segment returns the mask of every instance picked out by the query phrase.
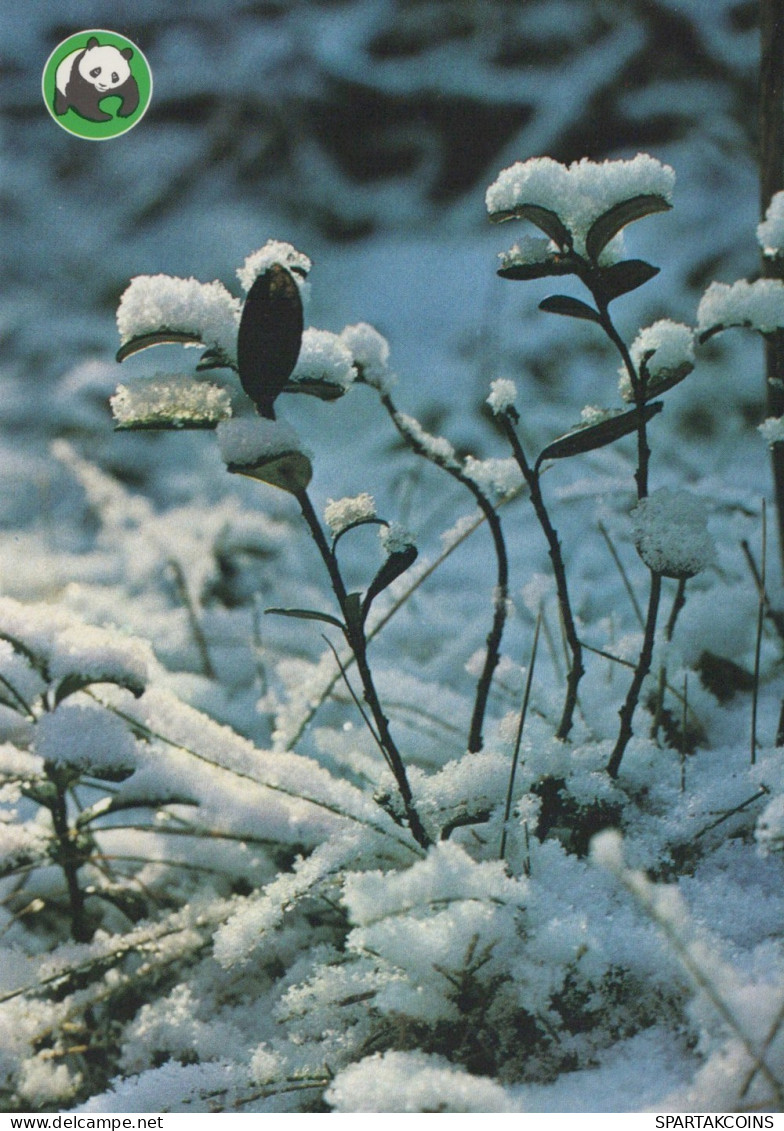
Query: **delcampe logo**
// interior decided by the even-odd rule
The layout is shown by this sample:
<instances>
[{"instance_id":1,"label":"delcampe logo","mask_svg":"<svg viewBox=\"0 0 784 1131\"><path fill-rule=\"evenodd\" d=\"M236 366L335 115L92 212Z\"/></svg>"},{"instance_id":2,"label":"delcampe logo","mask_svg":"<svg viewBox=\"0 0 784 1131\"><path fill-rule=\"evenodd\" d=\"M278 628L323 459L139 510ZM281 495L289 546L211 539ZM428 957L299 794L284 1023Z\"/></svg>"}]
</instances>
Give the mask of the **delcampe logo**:
<instances>
[{"instance_id":1,"label":"delcampe logo","mask_svg":"<svg viewBox=\"0 0 784 1131\"><path fill-rule=\"evenodd\" d=\"M140 121L149 106L152 93L152 74L146 58L133 42L115 32L99 29L92 29L76 33L61 42L50 55L44 68L42 84L44 101L54 120L69 133L88 140L104 140L124 134Z\"/></svg>"}]
</instances>

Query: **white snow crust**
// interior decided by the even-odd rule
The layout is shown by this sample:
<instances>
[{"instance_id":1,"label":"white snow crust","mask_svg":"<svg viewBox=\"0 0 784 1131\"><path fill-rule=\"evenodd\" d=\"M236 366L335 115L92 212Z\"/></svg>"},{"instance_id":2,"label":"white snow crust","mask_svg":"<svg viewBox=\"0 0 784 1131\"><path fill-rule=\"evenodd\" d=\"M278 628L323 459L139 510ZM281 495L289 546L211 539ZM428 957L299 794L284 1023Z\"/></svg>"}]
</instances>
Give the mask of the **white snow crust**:
<instances>
[{"instance_id":1,"label":"white snow crust","mask_svg":"<svg viewBox=\"0 0 784 1131\"><path fill-rule=\"evenodd\" d=\"M118 424L126 426L150 426L170 424L180 427L195 423L214 424L231 416L231 399L228 390L204 380L196 380L184 374L158 374L153 377L128 386L121 384L110 401L113 416Z\"/></svg>"},{"instance_id":2,"label":"white snow crust","mask_svg":"<svg viewBox=\"0 0 784 1131\"><path fill-rule=\"evenodd\" d=\"M292 427L280 420L273 421L257 416L242 416L221 422L217 428L217 437L221 456L225 464L235 464L239 466L251 466L260 460L286 452L303 451L301 441Z\"/></svg>"},{"instance_id":3,"label":"white snow crust","mask_svg":"<svg viewBox=\"0 0 784 1131\"><path fill-rule=\"evenodd\" d=\"M324 519L331 533L335 537L352 524L361 521L374 518L376 514L375 501L369 493L363 492L356 496L343 498L338 500L329 499L324 510Z\"/></svg>"},{"instance_id":4,"label":"white snow crust","mask_svg":"<svg viewBox=\"0 0 784 1131\"><path fill-rule=\"evenodd\" d=\"M757 226L757 238L765 256L771 258L782 255L784 251L784 192L777 192L773 196L766 211L764 220Z\"/></svg>"},{"instance_id":5,"label":"white snow crust","mask_svg":"<svg viewBox=\"0 0 784 1131\"><path fill-rule=\"evenodd\" d=\"M759 279L753 282L740 280L730 285L716 282L711 283L700 302L698 310L698 330L702 332L718 327L733 326L744 326L769 334L784 325L784 283L776 279Z\"/></svg>"},{"instance_id":6,"label":"white snow crust","mask_svg":"<svg viewBox=\"0 0 784 1131\"><path fill-rule=\"evenodd\" d=\"M691 577L703 570L715 560L715 546L707 527L706 507L702 499L686 491L660 488L647 498L640 500L632 513L634 538L635 544L644 562L654 571L672 577Z\"/></svg>"},{"instance_id":7,"label":"white snow crust","mask_svg":"<svg viewBox=\"0 0 784 1131\"><path fill-rule=\"evenodd\" d=\"M219 282L202 283L193 278L180 278L159 274L135 276L121 298L117 313L117 325L122 343L126 343L135 337L164 330L192 333L205 345L217 348L229 358L236 355L236 341L242 304Z\"/></svg>"},{"instance_id":8,"label":"white snow crust","mask_svg":"<svg viewBox=\"0 0 784 1131\"><path fill-rule=\"evenodd\" d=\"M584 251L584 239L592 223L615 204L642 194L658 194L670 203L675 180L674 169L643 153L630 160L595 162L583 159L566 166L548 157L540 157L518 162L502 171L486 192L487 210L491 215L508 211L527 204L543 207L556 212L573 236L577 251ZM536 254L539 259L545 254L543 247L524 244L520 251L530 263L530 255Z\"/></svg>"},{"instance_id":9,"label":"white snow crust","mask_svg":"<svg viewBox=\"0 0 784 1131\"><path fill-rule=\"evenodd\" d=\"M304 279L309 273L312 267L312 263L309 257L287 242L270 239L264 246L246 257L242 267L237 269L236 273L243 288L246 292L250 290L257 277L274 264L278 264L292 270L293 277L300 287L305 283Z\"/></svg>"}]
</instances>

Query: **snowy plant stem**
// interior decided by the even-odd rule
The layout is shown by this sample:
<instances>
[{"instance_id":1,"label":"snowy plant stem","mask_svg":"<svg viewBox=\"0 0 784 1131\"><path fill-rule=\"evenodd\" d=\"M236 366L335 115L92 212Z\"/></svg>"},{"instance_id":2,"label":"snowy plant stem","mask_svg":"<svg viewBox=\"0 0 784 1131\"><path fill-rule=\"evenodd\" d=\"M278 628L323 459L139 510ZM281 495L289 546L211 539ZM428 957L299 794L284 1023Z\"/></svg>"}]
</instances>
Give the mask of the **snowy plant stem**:
<instances>
[{"instance_id":1,"label":"snowy plant stem","mask_svg":"<svg viewBox=\"0 0 784 1131\"><path fill-rule=\"evenodd\" d=\"M541 490L539 471L530 465L516 431L513 417L508 409L500 418L514 455L529 488L530 497L537 518L547 541L552 565L562 622L570 656L565 701L556 735L558 739L565 740L571 731L578 695L578 689L584 670L582 645L578 636L569 593L566 570L559 538L550 518Z\"/></svg>"},{"instance_id":2,"label":"snowy plant stem","mask_svg":"<svg viewBox=\"0 0 784 1131\"><path fill-rule=\"evenodd\" d=\"M651 570L651 584L643 643L640 655L626 699L619 712L621 723L617 740L606 770L613 779L617 777L625 750L633 733L632 724L634 713L638 703L643 683L650 670L651 666L661 592L662 575Z\"/></svg>"},{"instance_id":3,"label":"snowy plant stem","mask_svg":"<svg viewBox=\"0 0 784 1131\"><path fill-rule=\"evenodd\" d=\"M500 648L507 615L508 585L509 570L507 553L500 518L492 502L484 494L476 483L463 472L459 464L425 447L412 432L405 428L396 407L387 393L383 393L380 398L398 432L412 450L444 470L463 486L470 491L487 521L493 541L497 563L497 573L493 604L493 619L486 641L485 661L477 685L469 732L467 748L470 753L479 752L483 746L483 727L493 676L500 658Z\"/></svg>"},{"instance_id":4,"label":"snowy plant stem","mask_svg":"<svg viewBox=\"0 0 784 1131\"><path fill-rule=\"evenodd\" d=\"M79 883L78 873L82 863L75 836L75 831L71 829L68 822L66 794L67 786L54 775L52 779L55 787L55 794L49 806L58 847L57 858L65 879L69 902L72 938L77 942L89 942L92 935L85 918L85 898Z\"/></svg>"},{"instance_id":5,"label":"snowy plant stem","mask_svg":"<svg viewBox=\"0 0 784 1131\"><path fill-rule=\"evenodd\" d=\"M596 300L601 326L620 354L630 381L637 417L637 436L638 464L635 474L638 500L648 496L648 470L651 452L647 438L647 424L645 412L646 402L646 381L642 379L633 362L628 348L616 329L609 314L606 303Z\"/></svg>"},{"instance_id":6,"label":"snowy plant stem","mask_svg":"<svg viewBox=\"0 0 784 1131\"><path fill-rule=\"evenodd\" d=\"M760 192L761 215L764 216L773 196L784 188L784 0L760 0L760 73L759 92ZM767 407L768 416L779 418L784 414L784 334L781 330L766 336L765 344ZM784 557L784 446L775 444L770 447L781 553ZM780 257L762 256L762 275L780 279L784 276L784 266Z\"/></svg>"},{"instance_id":7,"label":"snowy plant stem","mask_svg":"<svg viewBox=\"0 0 784 1131\"><path fill-rule=\"evenodd\" d=\"M678 617L685 606L685 593L687 578L680 578L671 610L664 632L666 643L671 643ZM656 697L654 717L651 729L651 738L657 741L661 722L664 704L664 698L667 685L667 670L666 663L662 663L659 670L659 683ZM685 714L683 732L685 742Z\"/></svg>"},{"instance_id":8,"label":"snowy plant stem","mask_svg":"<svg viewBox=\"0 0 784 1131\"><path fill-rule=\"evenodd\" d=\"M352 614L346 590L335 554L329 545L307 491L300 490L295 493L302 513L328 572L334 593L341 611L345 636L354 656L363 689L363 695L374 721L377 733L389 766L395 778L412 835L421 846L426 848L431 844L431 840L418 815L402 757L391 734L388 720L385 715L377 693L367 657L367 641L363 627Z\"/></svg>"}]
</instances>

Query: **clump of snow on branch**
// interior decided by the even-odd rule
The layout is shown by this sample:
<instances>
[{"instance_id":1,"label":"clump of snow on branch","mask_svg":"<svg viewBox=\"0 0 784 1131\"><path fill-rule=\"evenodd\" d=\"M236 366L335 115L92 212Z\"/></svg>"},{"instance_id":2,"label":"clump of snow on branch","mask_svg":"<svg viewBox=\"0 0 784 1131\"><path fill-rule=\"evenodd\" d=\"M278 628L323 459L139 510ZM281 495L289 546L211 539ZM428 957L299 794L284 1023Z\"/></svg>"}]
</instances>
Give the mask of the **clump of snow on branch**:
<instances>
[{"instance_id":1,"label":"clump of snow on branch","mask_svg":"<svg viewBox=\"0 0 784 1131\"><path fill-rule=\"evenodd\" d=\"M405 436L409 438L415 448L431 459L442 466L457 470L460 466L453 445L445 438L432 435L425 430L416 418L396 411L394 418L397 425Z\"/></svg>"},{"instance_id":2,"label":"clump of snow on branch","mask_svg":"<svg viewBox=\"0 0 784 1131\"><path fill-rule=\"evenodd\" d=\"M771 333L784 325L784 283L776 279L760 279L753 282L740 280L730 285L716 282L711 283L701 300L698 310L698 331L704 332L730 326L743 326L757 330L762 333Z\"/></svg>"},{"instance_id":3,"label":"clump of snow on branch","mask_svg":"<svg viewBox=\"0 0 784 1131\"><path fill-rule=\"evenodd\" d=\"M689 492L661 488L639 502L632 512L634 543L643 561L655 572L669 577L688 578L700 572L715 560L715 546L707 527L707 521L704 501Z\"/></svg>"},{"instance_id":4,"label":"clump of snow on branch","mask_svg":"<svg viewBox=\"0 0 784 1131\"><path fill-rule=\"evenodd\" d=\"M481 461L469 455L464 461L463 470L466 477L470 479L490 498L506 499L514 495L522 486L524 481L522 472L515 458L489 458Z\"/></svg>"},{"instance_id":5,"label":"clump of snow on branch","mask_svg":"<svg viewBox=\"0 0 784 1131\"><path fill-rule=\"evenodd\" d=\"M593 405L586 405L581 410L580 415L580 419L576 427L581 428L586 428L594 426L609 420L620 414L620 410Z\"/></svg>"},{"instance_id":6,"label":"clump of snow on branch","mask_svg":"<svg viewBox=\"0 0 784 1131\"><path fill-rule=\"evenodd\" d=\"M769 417L758 426L759 431L770 446L777 444L784 443L784 418L778 417Z\"/></svg>"},{"instance_id":7,"label":"clump of snow on branch","mask_svg":"<svg viewBox=\"0 0 784 1131\"><path fill-rule=\"evenodd\" d=\"M690 327L664 318L640 331L631 346L630 353L633 362L638 371L644 366L650 379L654 382L678 375L686 375L694 366L694 333ZM630 377L625 367L621 367L619 387L622 398L628 401L633 399Z\"/></svg>"},{"instance_id":8,"label":"clump of snow on branch","mask_svg":"<svg viewBox=\"0 0 784 1131\"><path fill-rule=\"evenodd\" d=\"M554 261L558 248L555 242L545 237L524 236L506 251L499 253L499 258L502 268L507 268L515 266L527 266L535 264L545 264L549 261Z\"/></svg>"},{"instance_id":9,"label":"clump of snow on branch","mask_svg":"<svg viewBox=\"0 0 784 1131\"><path fill-rule=\"evenodd\" d=\"M244 416L221 422L217 429L217 438L222 459L228 465L251 466L261 460L288 452L303 451L302 443L293 428L281 421L273 421L257 416Z\"/></svg>"},{"instance_id":10,"label":"clump of snow on branch","mask_svg":"<svg viewBox=\"0 0 784 1131\"><path fill-rule=\"evenodd\" d=\"M523 162L518 162L501 172L486 194L487 209L491 216L511 212L525 205L534 205L556 212L571 234L577 251L584 252L585 237L592 223L617 203L644 194L656 194L671 202L675 178L674 169L645 154L639 154L631 160L595 162L585 159L573 163L568 167L548 157L533 158ZM543 254L543 248L529 249L525 244L522 255Z\"/></svg>"},{"instance_id":11,"label":"clump of snow on branch","mask_svg":"<svg viewBox=\"0 0 784 1131\"><path fill-rule=\"evenodd\" d=\"M89 773L99 773L106 770L117 771L132 771L137 763L136 741L123 721L105 710L94 706L65 702L54 711L43 715L36 728L34 747L36 753L54 765L64 765Z\"/></svg>"},{"instance_id":12,"label":"clump of snow on branch","mask_svg":"<svg viewBox=\"0 0 784 1131\"><path fill-rule=\"evenodd\" d=\"M86 625L65 610L43 605L28 606L4 596L0 601L0 634L13 641L22 643L25 650L43 665L49 678L58 679L77 674L93 682L110 681L141 687L147 682L153 662L152 648L147 643L111 628Z\"/></svg>"},{"instance_id":13,"label":"clump of snow on branch","mask_svg":"<svg viewBox=\"0 0 784 1131\"><path fill-rule=\"evenodd\" d=\"M300 351L296 365L290 377L292 384L320 381L333 385L345 392L355 380L354 359L349 348L339 336L328 331L308 328L303 333Z\"/></svg>"},{"instance_id":14,"label":"clump of snow on branch","mask_svg":"<svg viewBox=\"0 0 784 1131\"><path fill-rule=\"evenodd\" d=\"M416 544L415 536L401 524L395 523L379 527L379 537L382 548L387 555L402 552L407 548Z\"/></svg>"},{"instance_id":15,"label":"clump of snow on branch","mask_svg":"<svg viewBox=\"0 0 784 1131\"><path fill-rule=\"evenodd\" d=\"M376 512L374 499L369 493L365 492L353 497L345 497L338 500L329 499L324 510L324 520L334 538L348 527L356 523L375 518Z\"/></svg>"},{"instance_id":16,"label":"clump of snow on branch","mask_svg":"<svg viewBox=\"0 0 784 1131\"><path fill-rule=\"evenodd\" d=\"M215 424L231 416L231 400L228 390L205 381L198 381L186 375L179 374L169 375L159 374L152 378L138 382L131 386L119 385L116 394L110 398L111 411L117 424L124 427L160 426L165 425L180 427L197 424Z\"/></svg>"},{"instance_id":17,"label":"clump of snow on branch","mask_svg":"<svg viewBox=\"0 0 784 1131\"><path fill-rule=\"evenodd\" d=\"M202 344L216 348L227 357L234 357L242 304L220 282L202 283L192 277L186 279L160 274L152 276L146 275L134 277L121 297L117 313L117 327L123 344L136 337L165 330L195 335Z\"/></svg>"},{"instance_id":18,"label":"clump of snow on branch","mask_svg":"<svg viewBox=\"0 0 784 1131\"><path fill-rule=\"evenodd\" d=\"M773 196L766 212L764 220L757 226L757 239L766 257L773 258L784 254L784 192L777 192Z\"/></svg>"},{"instance_id":19,"label":"clump of snow on branch","mask_svg":"<svg viewBox=\"0 0 784 1131\"><path fill-rule=\"evenodd\" d=\"M383 393L389 390L393 379L389 367L390 348L388 342L373 326L363 322L353 325L346 326L339 336L350 351L355 365L363 381Z\"/></svg>"},{"instance_id":20,"label":"clump of snow on branch","mask_svg":"<svg viewBox=\"0 0 784 1131\"><path fill-rule=\"evenodd\" d=\"M498 378L491 383L491 391L486 401L495 415L501 415L514 405L517 395L517 388L513 380L502 378Z\"/></svg>"},{"instance_id":21,"label":"clump of snow on branch","mask_svg":"<svg viewBox=\"0 0 784 1131\"><path fill-rule=\"evenodd\" d=\"M238 268L236 273L244 290L248 292L258 276L274 264L278 264L288 269L301 287L312 266L310 258L287 242L270 239L263 247L247 256L242 267Z\"/></svg>"}]
</instances>

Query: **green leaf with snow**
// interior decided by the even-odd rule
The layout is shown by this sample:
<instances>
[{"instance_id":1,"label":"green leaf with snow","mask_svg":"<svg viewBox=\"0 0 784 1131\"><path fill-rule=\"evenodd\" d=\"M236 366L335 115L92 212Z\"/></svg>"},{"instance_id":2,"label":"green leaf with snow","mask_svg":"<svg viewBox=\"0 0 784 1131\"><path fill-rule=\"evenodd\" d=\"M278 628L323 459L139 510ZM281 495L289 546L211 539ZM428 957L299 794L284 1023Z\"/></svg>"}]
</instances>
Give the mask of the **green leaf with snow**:
<instances>
[{"instance_id":1,"label":"green leaf with snow","mask_svg":"<svg viewBox=\"0 0 784 1131\"><path fill-rule=\"evenodd\" d=\"M169 330L164 327L160 330L135 336L122 344L116 354L116 361L122 362L132 355L157 345L168 344L193 345L205 345L199 333L194 332Z\"/></svg>"},{"instance_id":2,"label":"green leaf with snow","mask_svg":"<svg viewBox=\"0 0 784 1131\"><path fill-rule=\"evenodd\" d=\"M505 209L490 213L489 217L492 222L503 222L513 219L527 219L542 231L562 248L571 249L573 242L572 235L556 212L539 205L523 204L510 209Z\"/></svg>"},{"instance_id":3,"label":"green leaf with snow","mask_svg":"<svg viewBox=\"0 0 784 1131\"><path fill-rule=\"evenodd\" d=\"M543 449L536 462L538 467L545 459L560 459L584 453L602 448L635 431L638 425L638 412L635 408L627 411L612 411L594 421L590 420L565 433ZM646 422L662 410L663 402L655 402L645 406L644 415Z\"/></svg>"},{"instance_id":4,"label":"green leaf with snow","mask_svg":"<svg viewBox=\"0 0 784 1131\"><path fill-rule=\"evenodd\" d=\"M157 431L207 431L216 429L219 420L207 416L200 418L193 416L184 417L173 415L166 417L153 417L145 419L137 419L115 424L115 431L120 432Z\"/></svg>"},{"instance_id":5,"label":"green leaf with snow","mask_svg":"<svg viewBox=\"0 0 784 1131\"><path fill-rule=\"evenodd\" d=\"M362 606L362 619L366 618L373 601L383 590L387 588L413 564L417 557L418 552L416 546L411 544L389 554L368 588Z\"/></svg>"},{"instance_id":6,"label":"green leaf with snow","mask_svg":"<svg viewBox=\"0 0 784 1131\"><path fill-rule=\"evenodd\" d=\"M589 228L585 242L587 254L592 260L596 261L604 248L617 233L630 223L646 216L671 209L671 205L664 197L656 193L641 194L617 203L598 218Z\"/></svg>"},{"instance_id":7,"label":"green leaf with snow","mask_svg":"<svg viewBox=\"0 0 784 1131\"><path fill-rule=\"evenodd\" d=\"M516 281L528 281L541 278L572 275L577 273L577 264L574 258L570 256L553 256L543 260L527 263L512 263L497 270L498 277Z\"/></svg>"}]
</instances>

